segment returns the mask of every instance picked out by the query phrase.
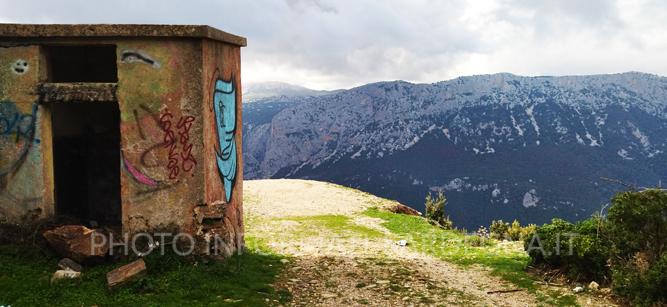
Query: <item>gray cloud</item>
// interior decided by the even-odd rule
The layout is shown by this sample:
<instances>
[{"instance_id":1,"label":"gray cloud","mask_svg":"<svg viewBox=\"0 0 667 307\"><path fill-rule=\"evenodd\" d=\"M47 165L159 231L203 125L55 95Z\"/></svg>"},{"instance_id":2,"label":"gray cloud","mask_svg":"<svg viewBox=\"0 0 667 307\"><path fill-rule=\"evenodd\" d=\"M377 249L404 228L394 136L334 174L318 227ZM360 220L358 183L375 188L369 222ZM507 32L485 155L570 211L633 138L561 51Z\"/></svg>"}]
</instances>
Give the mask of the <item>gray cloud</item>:
<instances>
[{"instance_id":1,"label":"gray cloud","mask_svg":"<svg viewBox=\"0 0 667 307\"><path fill-rule=\"evenodd\" d=\"M393 0L386 1L374 0L272 0L236 1L199 0L183 1L170 0L156 1L127 0L107 1L73 0L49 1L23 0L14 2L0 1L0 21L33 23L152 23L207 24L248 38L249 46L243 50L243 77L246 82L276 80L300 84L319 89L349 87L375 81L399 79L418 82L433 82L464 75L503 72L531 75L608 73L633 70L667 74L667 62L663 59L667 51L667 3L655 0L582 1L572 0L481 0L477 1Z\"/></svg>"},{"instance_id":2,"label":"gray cloud","mask_svg":"<svg viewBox=\"0 0 667 307\"><path fill-rule=\"evenodd\" d=\"M338 13L337 9L332 5L327 4L320 0L285 0L288 5L292 8L300 10L303 10L305 6L311 5L319 9L324 12L331 13Z\"/></svg>"}]
</instances>

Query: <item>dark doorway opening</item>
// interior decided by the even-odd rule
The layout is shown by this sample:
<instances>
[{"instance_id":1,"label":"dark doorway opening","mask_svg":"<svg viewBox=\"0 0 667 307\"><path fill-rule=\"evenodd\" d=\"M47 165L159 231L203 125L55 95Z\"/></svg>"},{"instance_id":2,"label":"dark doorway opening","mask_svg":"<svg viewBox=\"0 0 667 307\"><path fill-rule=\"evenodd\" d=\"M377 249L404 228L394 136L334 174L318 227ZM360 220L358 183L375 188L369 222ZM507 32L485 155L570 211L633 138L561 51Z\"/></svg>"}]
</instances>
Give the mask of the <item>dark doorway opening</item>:
<instances>
[{"instance_id":1,"label":"dark doorway opening","mask_svg":"<svg viewBox=\"0 0 667 307\"><path fill-rule=\"evenodd\" d=\"M82 224L94 221L101 225L121 225L120 170L120 110L117 102L64 102L52 104L52 119L56 208L58 214L67 215L81 219Z\"/></svg>"}]
</instances>

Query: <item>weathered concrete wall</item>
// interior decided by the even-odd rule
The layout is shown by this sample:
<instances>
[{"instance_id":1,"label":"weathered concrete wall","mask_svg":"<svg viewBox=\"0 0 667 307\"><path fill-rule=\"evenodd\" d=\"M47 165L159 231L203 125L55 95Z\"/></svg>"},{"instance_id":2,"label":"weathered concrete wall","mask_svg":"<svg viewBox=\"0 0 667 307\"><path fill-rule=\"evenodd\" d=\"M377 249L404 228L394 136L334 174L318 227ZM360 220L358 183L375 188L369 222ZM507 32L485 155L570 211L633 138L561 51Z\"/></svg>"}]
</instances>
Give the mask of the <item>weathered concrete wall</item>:
<instances>
[{"instance_id":1,"label":"weathered concrete wall","mask_svg":"<svg viewBox=\"0 0 667 307\"><path fill-rule=\"evenodd\" d=\"M203 120L201 112L201 40L129 40L117 42L118 64L118 98L121 111L122 194L123 231L133 233L146 230L166 229L193 230L192 219L194 207L203 203L203 143L202 134Z\"/></svg>"},{"instance_id":2,"label":"weathered concrete wall","mask_svg":"<svg viewBox=\"0 0 667 307\"><path fill-rule=\"evenodd\" d=\"M48 110L38 104L37 85L40 79L40 51L38 45L13 47L0 47L0 221L17 223L28 222L53 214L53 201L50 122Z\"/></svg>"},{"instance_id":3,"label":"weathered concrete wall","mask_svg":"<svg viewBox=\"0 0 667 307\"><path fill-rule=\"evenodd\" d=\"M210 230L200 226L199 232L218 234L233 251L242 249L244 244L243 234L244 230L242 205L243 193L242 128L242 110L240 58L240 48L214 41L204 39L203 44L203 66L202 73L204 82L203 87L204 97L202 111L204 122L204 167L205 189L204 198L209 210L217 211L223 213Z\"/></svg>"},{"instance_id":4,"label":"weathered concrete wall","mask_svg":"<svg viewBox=\"0 0 667 307\"><path fill-rule=\"evenodd\" d=\"M123 38L119 40L98 40L93 43L117 45L118 84L116 95L120 107L121 156L120 167L123 232L128 233L161 230L184 231L198 235L200 252L214 249L214 235L222 238L226 247L217 246L218 251L228 254L243 248L241 109L240 47L206 39L164 38L134 39ZM54 211L52 149L49 104L38 105L37 84L45 81L46 71L38 69L41 57L39 46L25 43L26 47L0 48L0 215L1 219L19 222L24 218L37 218L52 215ZM91 44L89 40L60 41L58 43Z\"/></svg>"}]
</instances>

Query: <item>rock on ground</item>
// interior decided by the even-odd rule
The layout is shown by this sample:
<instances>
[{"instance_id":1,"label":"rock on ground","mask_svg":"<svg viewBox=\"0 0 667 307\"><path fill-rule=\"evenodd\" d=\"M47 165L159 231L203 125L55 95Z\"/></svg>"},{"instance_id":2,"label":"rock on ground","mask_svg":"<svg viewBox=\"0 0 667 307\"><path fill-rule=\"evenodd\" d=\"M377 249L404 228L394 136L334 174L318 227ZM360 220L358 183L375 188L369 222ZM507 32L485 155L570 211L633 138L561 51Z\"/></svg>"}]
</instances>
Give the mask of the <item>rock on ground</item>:
<instances>
[{"instance_id":1,"label":"rock on ground","mask_svg":"<svg viewBox=\"0 0 667 307\"><path fill-rule=\"evenodd\" d=\"M107 273L107 284L110 289L116 288L141 277L146 274L146 265L143 259L140 259L133 262L113 270Z\"/></svg>"},{"instance_id":2,"label":"rock on ground","mask_svg":"<svg viewBox=\"0 0 667 307\"><path fill-rule=\"evenodd\" d=\"M65 279L71 279L80 278L81 276L81 272L77 272L70 270L58 270L52 275L51 282L52 283Z\"/></svg>"},{"instance_id":3,"label":"rock on ground","mask_svg":"<svg viewBox=\"0 0 667 307\"><path fill-rule=\"evenodd\" d=\"M54 229L45 231L43 235L50 246L63 257L70 258L80 263L97 258L103 258L108 252L109 244L101 244L107 242L106 236L100 232L81 225L66 225Z\"/></svg>"},{"instance_id":4,"label":"rock on ground","mask_svg":"<svg viewBox=\"0 0 667 307\"><path fill-rule=\"evenodd\" d=\"M77 263L73 260L69 258L64 258L59 261L58 266L63 270L68 270L78 272L82 272L83 268L80 264Z\"/></svg>"}]
</instances>

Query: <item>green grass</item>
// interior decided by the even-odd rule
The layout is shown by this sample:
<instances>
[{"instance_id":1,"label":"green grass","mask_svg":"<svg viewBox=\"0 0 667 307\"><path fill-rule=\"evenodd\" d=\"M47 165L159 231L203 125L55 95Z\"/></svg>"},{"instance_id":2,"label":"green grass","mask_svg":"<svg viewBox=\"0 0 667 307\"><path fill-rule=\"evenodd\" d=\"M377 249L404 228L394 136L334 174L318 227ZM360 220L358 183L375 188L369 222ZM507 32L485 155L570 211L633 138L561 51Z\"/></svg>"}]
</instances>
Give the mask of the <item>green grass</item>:
<instances>
[{"instance_id":1,"label":"green grass","mask_svg":"<svg viewBox=\"0 0 667 307\"><path fill-rule=\"evenodd\" d=\"M382 225L397 236L408 241L410 247L420 252L429 254L450 262L464 266L481 265L490 269L492 274L512 283L517 286L537 295L539 301L546 304L564 306L571 306L576 305L576 298L571 295L559 296L557 292L538 293L535 284L535 278L524 271L530 258L525 252L500 247L493 239L487 245L479 247L472 246L467 242L466 235L454 230L445 230L430 224L424 219L420 217L390 213L372 208L364 212L367 216L383 219Z\"/></svg>"},{"instance_id":2,"label":"green grass","mask_svg":"<svg viewBox=\"0 0 667 307\"><path fill-rule=\"evenodd\" d=\"M193 260L168 254L164 256L154 253L146 257L148 272L146 276L118 290L110 291L106 289L106 273L123 263L103 264L86 268L80 280L68 280L50 284L50 277L57 268L58 259L50 251L28 246L14 245L0 245L0 305L23 306L181 306L249 306L274 305L287 299L285 294L274 290L271 285L281 269L281 257L272 253L252 251L221 262L212 261L205 263L201 261L194 265Z\"/></svg>"},{"instance_id":3,"label":"green grass","mask_svg":"<svg viewBox=\"0 0 667 307\"><path fill-rule=\"evenodd\" d=\"M385 234L377 230L360 225L354 223L350 217L342 215L320 215L316 216L302 216L279 219L282 220L293 221L299 223L299 227L291 232L300 234L303 236L322 236L321 230L325 230L333 233L337 235L341 238L353 237L372 238L380 238L385 236Z\"/></svg>"}]
</instances>

